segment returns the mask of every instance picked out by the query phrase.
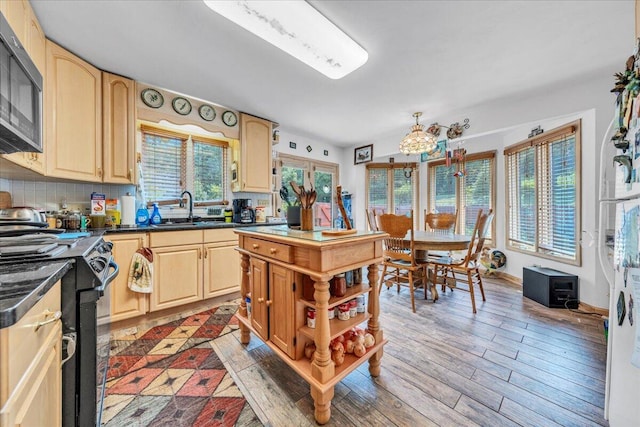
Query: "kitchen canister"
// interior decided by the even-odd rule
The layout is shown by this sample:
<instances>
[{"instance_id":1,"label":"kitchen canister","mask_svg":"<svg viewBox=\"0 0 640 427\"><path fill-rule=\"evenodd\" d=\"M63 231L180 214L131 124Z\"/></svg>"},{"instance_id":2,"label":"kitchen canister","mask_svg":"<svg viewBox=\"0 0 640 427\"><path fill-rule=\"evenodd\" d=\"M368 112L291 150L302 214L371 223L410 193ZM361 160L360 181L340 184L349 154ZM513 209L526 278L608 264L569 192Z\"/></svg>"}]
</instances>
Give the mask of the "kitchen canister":
<instances>
[{"instance_id":1,"label":"kitchen canister","mask_svg":"<svg viewBox=\"0 0 640 427\"><path fill-rule=\"evenodd\" d=\"M135 225L136 214L135 197L127 193L128 194L121 197L121 210L122 208L121 217L121 227L134 227Z\"/></svg>"},{"instance_id":2,"label":"kitchen canister","mask_svg":"<svg viewBox=\"0 0 640 427\"><path fill-rule=\"evenodd\" d=\"M255 209L255 217L256 223L264 223L266 222L266 218L265 207L263 206L257 206Z\"/></svg>"}]
</instances>

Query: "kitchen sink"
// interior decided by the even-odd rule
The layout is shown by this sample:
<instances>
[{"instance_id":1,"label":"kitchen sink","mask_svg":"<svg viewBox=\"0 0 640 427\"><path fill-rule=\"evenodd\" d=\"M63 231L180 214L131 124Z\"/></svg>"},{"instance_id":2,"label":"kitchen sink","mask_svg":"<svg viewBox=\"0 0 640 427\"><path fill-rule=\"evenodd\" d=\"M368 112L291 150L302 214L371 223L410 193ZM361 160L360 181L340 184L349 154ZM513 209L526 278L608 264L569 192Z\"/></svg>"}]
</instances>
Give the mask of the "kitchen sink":
<instances>
[{"instance_id":1,"label":"kitchen sink","mask_svg":"<svg viewBox=\"0 0 640 427\"><path fill-rule=\"evenodd\" d=\"M170 222L172 223L151 224L150 227L157 228L181 228L195 226L200 225L200 223L190 222Z\"/></svg>"}]
</instances>

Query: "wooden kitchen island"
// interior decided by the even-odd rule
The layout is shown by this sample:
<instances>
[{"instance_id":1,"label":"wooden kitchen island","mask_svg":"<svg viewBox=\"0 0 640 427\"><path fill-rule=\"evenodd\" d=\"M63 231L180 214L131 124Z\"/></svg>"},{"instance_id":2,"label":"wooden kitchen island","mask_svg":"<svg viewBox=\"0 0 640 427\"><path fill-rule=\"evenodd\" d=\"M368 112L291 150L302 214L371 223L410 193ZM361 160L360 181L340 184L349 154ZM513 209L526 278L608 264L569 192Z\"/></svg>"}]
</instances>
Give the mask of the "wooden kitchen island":
<instances>
[{"instance_id":1,"label":"wooden kitchen island","mask_svg":"<svg viewBox=\"0 0 640 427\"><path fill-rule=\"evenodd\" d=\"M335 385L368 359L371 376L378 376L385 341L379 322L378 280L379 276L378 264L382 261L382 241L387 233L358 231L354 234L339 236L324 236L321 231L307 231L291 230L284 226L243 227L235 230L238 235L242 274L241 286L242 302L237 315L240 321L241 343L248 344L251 331L265 342L285 363L310 384L311 395L314 401L316 422L326 424L331 416L331 404ZM336 367L331 358L330 341L354 327L367 321L367 329L375 338L375 343L361 358L348 353L342 365ZM333 275L364 267L368 266L367 283L355 283L343 297L330 296L329 282ZM328 310L363 294L368 294L368 310L348 320L329 319ZM314 300L304 300L303 295L303 283L314 283ZM316 315L315 329L306 326L306 308L314 308ZM304 357L305 346L315 341L316 351L312 361ZM249 315L245 300L248 295L252 301Z\"/></svg>"}]
</instances>

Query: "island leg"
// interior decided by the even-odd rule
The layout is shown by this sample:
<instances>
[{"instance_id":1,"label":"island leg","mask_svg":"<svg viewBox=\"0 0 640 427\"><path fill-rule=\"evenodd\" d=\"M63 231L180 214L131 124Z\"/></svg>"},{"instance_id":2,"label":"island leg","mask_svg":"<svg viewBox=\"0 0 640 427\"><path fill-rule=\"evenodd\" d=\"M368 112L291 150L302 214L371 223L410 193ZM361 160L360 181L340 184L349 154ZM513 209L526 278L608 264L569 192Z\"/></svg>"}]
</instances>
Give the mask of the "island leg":
<instances>
[{"instance_id":1,"label":"island leg","mask_svg":"<svg viewBox=\"0 0 640 427\"><path fill-rule=\"evenodd\" d=\"M241 298L239 313L246 318L248 318L247 313L246 301L245 298L250 291L249 280L249 265L250 267L249 257L247 254L241 253L241 284L240 288ZM241 322L239 322L240 332L240 342L243 344L248 344L250 340L250 330Z\"/></svg>"},{"instance_id":2,"label":"island leg","mask_svg":"<svg viewBox=\"0 0 640 427\"><path fill-rule=\"evenodd\" d=\"M376 344L383 340L383 332L380 328L379 319L379 312L380 308L379 301L379 288L377 285L379 277L379 268L377 264L372 264L368 266L368 281L372 291L369 293L368 310L371 316L368 322L368 331L374 336ZM369 371L371 375L375 377L379 376L381 360L383 354L383 350L381 347L380 350L369 358Z\"/></svg>"},{"instance_id":3,"label":"island leg","mask_svg":"<svg viewBox=\"0 0 640 427\"><path fill-rule=\"evenodd\" d=\"M334 394L334 387L332 387L328 390L323 393L315 387L311 386L311 395L314 401L314 415L315 419L318 424L326 424L330 420L331 414L331 402L333 398Z\"/></svg>"},{"instance_id":4,"label":"island leg","mask_svg":"<svg viewBox=\"0 0 640 427\"><path fill-rule=\"evenodd\" d=\"M330 328L328 314L328 302L330 297L328 277L323 277L316 281L314 285L315 289L314 296L316 303L316 325L314 337L316 348L314 359L312 363L312 376L320 382L325 383L329 381L335 375L335 368L334 363L331 359L331 353L329 348L330 340Z\"/></svg>"}]
</instances>

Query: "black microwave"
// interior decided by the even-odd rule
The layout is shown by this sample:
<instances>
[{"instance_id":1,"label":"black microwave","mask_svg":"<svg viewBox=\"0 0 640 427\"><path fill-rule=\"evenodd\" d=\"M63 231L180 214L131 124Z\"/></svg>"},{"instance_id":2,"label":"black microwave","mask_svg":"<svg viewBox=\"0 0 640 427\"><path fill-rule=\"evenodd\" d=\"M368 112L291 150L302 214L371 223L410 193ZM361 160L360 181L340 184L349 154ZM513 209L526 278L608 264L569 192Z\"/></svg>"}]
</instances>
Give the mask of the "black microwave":
<instances>
[{"instance_id":1,"label":"black microwave","mask_svg":"<svg viewBox=\"0 0 640 427\"><path fill-rule=\"evenodd\" d=\"M43 79L40 73L26 51L9 25L5 17L0 13L0 153L27 152L42 152L42 101Z\"/></svg>"}]
</instances>

